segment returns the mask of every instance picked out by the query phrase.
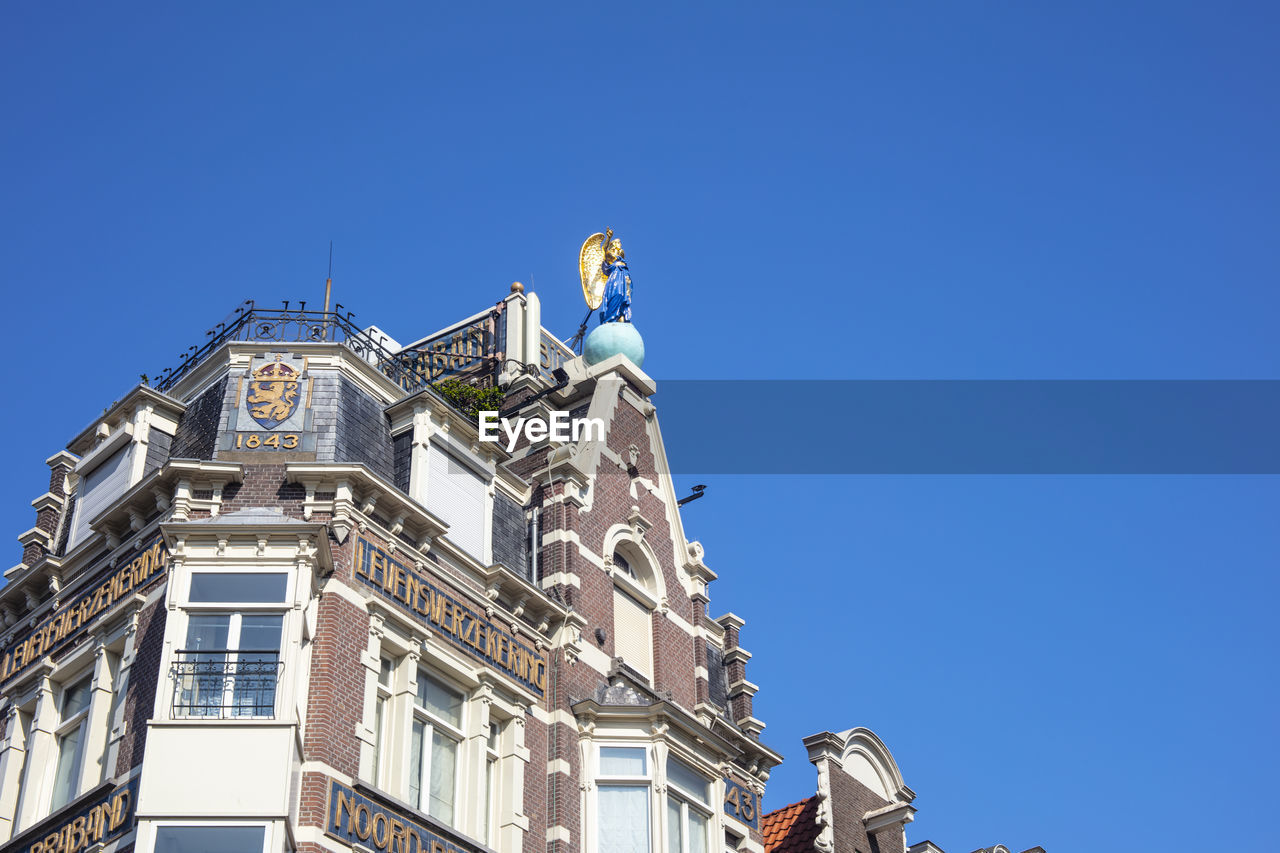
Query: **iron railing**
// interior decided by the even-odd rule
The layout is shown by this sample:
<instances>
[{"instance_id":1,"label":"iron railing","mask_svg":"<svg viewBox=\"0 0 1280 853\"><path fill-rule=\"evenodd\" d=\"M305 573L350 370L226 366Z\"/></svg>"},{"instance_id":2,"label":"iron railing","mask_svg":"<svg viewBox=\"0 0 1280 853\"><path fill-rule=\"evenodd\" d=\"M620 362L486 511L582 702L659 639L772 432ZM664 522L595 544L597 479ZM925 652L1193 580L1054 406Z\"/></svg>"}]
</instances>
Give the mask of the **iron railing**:
<instances>
[{"instance_id":1,"label":"iron railing","mask_svg":"<svg viewBox=\"0 0 1280 853\"><path fill-rule=\"evenodd\" d=\"M179 650L170 668L170 676L174 686L172 718L274 718L277 690L283 665L276 650Z\"/></svg>"},{"instance_id":2,"label":"iron railing","mask_svg":"<svg viewBox=\"0 0 1280 853\"><path fill-rule=\"evenodd\" d=\"M411 393L440 378L436 364L391 352L383 345L383 341L356 327L352 321L353 313L338 311L307 311L304 301L298 309L291 308L292 302L284 302L281 309L266 309L258 307L253 300L246 300L221 322L205 333L207 340L181 354L176 367L166 369L151 381L151 386L160 391L168 391L228 341L305 342L340 342L401 387L405 393ZM484 369L492 371L497 366L499 353L482 356Z\"/></svg>"}]
</instances>

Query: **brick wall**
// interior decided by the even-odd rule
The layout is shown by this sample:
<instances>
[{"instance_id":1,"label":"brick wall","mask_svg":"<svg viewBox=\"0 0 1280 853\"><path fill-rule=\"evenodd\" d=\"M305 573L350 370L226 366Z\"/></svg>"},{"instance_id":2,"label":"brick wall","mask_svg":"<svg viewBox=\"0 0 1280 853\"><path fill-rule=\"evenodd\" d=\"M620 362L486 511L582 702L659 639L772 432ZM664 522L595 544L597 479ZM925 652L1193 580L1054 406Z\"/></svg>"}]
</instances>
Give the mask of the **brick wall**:
<instances>
[{"instance_id":1,"label":"brick wall","mask_svg":"<svg viewBox=\"0 0 1280 853\"><path fill-rule=\"evenodd\" d=\"M147 721L152 717L157 691L169 683L159 670L167 615L162 598L143 609L139 617L137 632L134 639L136 654L129 674L125 704L125 732L120 744L115 774L122 775L142 762L147 731Z\"/></svg>"},{"instance_id":2,"label":"brick wall","mask_svg":"<svg viewBox=\"0 0 1280 853\"><path fill-rule=\"evenodd\" d=\"M306 727L303 740L303 761L321 761L350 776L357 776L359 771L360 743L356 736L357 727L361 724L365 688L364 669L361 657L368 643L369 619L365 610L336 595L323 595L319 604L316 637L312 650Z\"/></svg>"},{"instance_id":3,"label":"brick wall","mask_svg":"<svg viewBox=\"0 0 1280 853\"><path fill-rule=\"evenodd\" d=\"M624 471L606 457L602 457L593 486L592 510L580 514L570 511L566 520L553 510L550 525L544 512L544 530L551 530L557 522L576 529L584 546L603 555L605 536L614 524L625 523L633 505L653 525L643 540L656 555L669 611L689 624L696 625L702 611L688 597L681 582L672 545L666 504L640 484L632 496L633 477L659 483L661 474L651 451L645 416L625 402L619 402L608 430L606 445L628 463L633 446L638 453L632 472ZM658 610L654 612L652 623L654 657L652 687L659 692L670 692L676 703L692 711L698 699L694 668L696 664L693 636ZM578 574L581 585L575 607L588 618L588 634L597 626L605 629L607 637L602 649L609 655L614 656L613 582L603 571L578 557L573 547L557 546L544 550L544 573L557 570L553 566L567 563Z\"/></svg>"},{"instance_id":4,"label":"brick wall","mask_svg":"<svg viewBox=\"0 0 1280 853\"><path fill-rule=\"evenodd\" d=\"M291 517L302 518L305 489L301 484L291 484L286 481L286 472L284 464L245 464L243 482L230 484L223 490L223 503L221 509L223 514L254 507L275 507Z\"/></svg>"},{"instance_id":5,"label":"brick wall","mask_svg":"<svg viewBox=\"0 0 1280 853\"><path fill-rule=\"evenodd\" d=\"M901 828L896 824L869 836L861 819L869 811L889 805L888 801L877 795L832 762L830 775L834 841L836 850L861 853L904 853Z\"/></svg>"}]
</instances>

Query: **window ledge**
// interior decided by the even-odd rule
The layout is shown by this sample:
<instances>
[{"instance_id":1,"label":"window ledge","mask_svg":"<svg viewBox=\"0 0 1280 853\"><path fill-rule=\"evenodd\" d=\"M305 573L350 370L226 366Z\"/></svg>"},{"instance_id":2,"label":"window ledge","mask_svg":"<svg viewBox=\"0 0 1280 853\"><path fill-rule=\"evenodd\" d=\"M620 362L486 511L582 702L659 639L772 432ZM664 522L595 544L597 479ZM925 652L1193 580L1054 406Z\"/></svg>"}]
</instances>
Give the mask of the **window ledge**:
<instances>
[{"instance_id":1,"label":"window ledge","mask_svg":"<svg viewBox=\"0 0 1280 853\"><path fill-rule=\"evenodd\" d=\"M235 728L285 728L299 725L297 720L254 718L178 718L174 719L154 719L148 721L148 727L170 727L180 728L187 727L216 727L221 726Z\"/></svg>"}]
</instances>

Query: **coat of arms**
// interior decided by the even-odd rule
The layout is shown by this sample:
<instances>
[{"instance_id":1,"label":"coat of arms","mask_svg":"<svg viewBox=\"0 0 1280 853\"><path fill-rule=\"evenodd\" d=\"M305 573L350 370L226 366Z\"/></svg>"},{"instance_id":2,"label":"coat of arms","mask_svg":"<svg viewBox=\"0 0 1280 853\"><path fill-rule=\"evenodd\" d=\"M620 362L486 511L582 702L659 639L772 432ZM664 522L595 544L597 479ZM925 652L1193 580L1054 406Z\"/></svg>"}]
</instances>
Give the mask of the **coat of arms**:
<instances>
[{"instance_id":1,"label":"coat of arms","mask_svg":"<svg viewBox=\"0 0 1280 853\"><path fill-rule=\"evenodd\" d=\"M283 361L277 354L275 362L268 362L253 372L246 401L248 412L258 424L267 429L273 429L289 418L297 408L300 383L298 370Z\"/></svg>"}]
</instances>

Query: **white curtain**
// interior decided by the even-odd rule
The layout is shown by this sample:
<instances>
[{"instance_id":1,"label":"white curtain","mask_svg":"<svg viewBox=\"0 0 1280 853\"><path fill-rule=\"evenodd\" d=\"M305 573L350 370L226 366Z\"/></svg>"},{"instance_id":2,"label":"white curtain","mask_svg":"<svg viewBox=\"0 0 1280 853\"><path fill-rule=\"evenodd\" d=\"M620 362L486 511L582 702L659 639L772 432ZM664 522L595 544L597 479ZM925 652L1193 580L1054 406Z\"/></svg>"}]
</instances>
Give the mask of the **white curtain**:
<instances>
[{"instance_id":1,"label":"white curtain","mask_svg":"<svg viewBox=\"0 0 1280 853\"><path fill-rule=\"evenodd\" d=\"M708 849L707 839L709 819L689 808L689 830L690 836L689 853L707 853Z\"/></svg>"},{"instance_id":2,"label":"white curtain","mask_svg":"<svg viewBox=\"0 0 1280 853\"><path fill-rule=\"evenodd\" d=\"M421 782L424 733L425 727L424 723L415 720L412 727L410 751L410 802L420 809L426 810L427 805L421 798Z\"/></svg>"},{"instance_id":3,"label":"white curtain","mask_svg":"<svg viewBox=\"0 0 1280 853\"><path fill-rule=\"evenodd\" d=\"M429 814L448 824L453 825L457 755L457 743L445 736L437 729L433 729L430 775L430 803Z\"/></svg>"},{"instance_id":4,"label":"white curtain","mask_svg":"<svg viewBox=\"0 0 1280 853\"><path fill-rule=\"evenodd\" d=\"M600 784L598 788L599 853L649 853L650 848L648 807L649 793L647 786Z\"/></svg>"},{"instance_id":5,"label":"white curtain","mask_svg":"<svg viewBox=\"0 0 1280 853\"><path fill-rule=\"evenodd\" d=\"M682 837L681 809L679 802L671 797L668 801L667 816L667 853L683 853Z\"/></svg>"}]
</instances>

